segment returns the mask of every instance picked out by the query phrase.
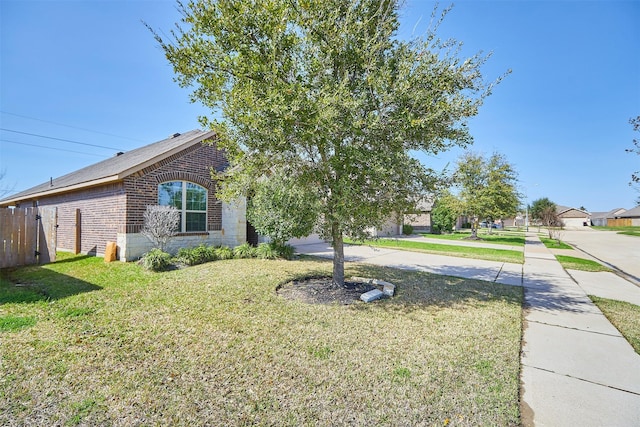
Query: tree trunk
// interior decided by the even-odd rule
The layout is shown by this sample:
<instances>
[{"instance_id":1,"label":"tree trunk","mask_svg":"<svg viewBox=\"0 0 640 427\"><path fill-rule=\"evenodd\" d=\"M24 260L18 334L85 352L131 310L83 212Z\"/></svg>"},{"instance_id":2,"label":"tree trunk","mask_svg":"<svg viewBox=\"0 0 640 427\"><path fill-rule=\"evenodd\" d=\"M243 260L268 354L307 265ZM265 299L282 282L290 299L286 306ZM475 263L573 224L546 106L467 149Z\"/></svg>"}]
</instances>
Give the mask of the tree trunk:
<instances>
[{"instance_id":1,"label":"tree trunk","mask_svg":"<svg viewBox=\"0 0 640 427\"><path fill-rule=\"evenodd\" d=\"M332 245L334 250L333 265L333 284L340 286L344 286L344 246L343 237L341 232L337 224L332 224Z\"/></svg>"},{"instance_id":2,"label":"tree trunk","mask_svg":"<svg viewBox=\"0 0 640 427\"><path fill-rule=\"evenodd\" d=\"M471 238L473 239L477 239L477 233L478 223L478 219L475 217L474 217L471 224L471 233L472 231Z\"/></svg>"}]
</instances>

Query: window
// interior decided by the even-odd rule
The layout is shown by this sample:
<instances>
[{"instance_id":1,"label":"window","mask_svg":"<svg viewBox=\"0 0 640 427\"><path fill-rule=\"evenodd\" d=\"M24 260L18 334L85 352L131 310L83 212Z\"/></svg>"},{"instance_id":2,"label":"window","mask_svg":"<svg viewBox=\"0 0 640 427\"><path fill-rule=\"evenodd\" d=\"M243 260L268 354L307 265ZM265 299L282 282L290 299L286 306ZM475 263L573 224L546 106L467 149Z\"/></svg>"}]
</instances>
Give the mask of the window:
<instances>
[{"instance_id":1,"label":"window","mask_svg":"<svg viewBox=\"0 0 640 427\"><path fill-rule=\"evenodd\" d=\"M207 231L207 220L206 216L207 208L207 189L194 183L183 181L172 181L159 184L158 189L158 204L165 206L172 206L179 210L181 215L180 224L179 228L181 232L186 232Z\"/></svg>"}]
</instances>

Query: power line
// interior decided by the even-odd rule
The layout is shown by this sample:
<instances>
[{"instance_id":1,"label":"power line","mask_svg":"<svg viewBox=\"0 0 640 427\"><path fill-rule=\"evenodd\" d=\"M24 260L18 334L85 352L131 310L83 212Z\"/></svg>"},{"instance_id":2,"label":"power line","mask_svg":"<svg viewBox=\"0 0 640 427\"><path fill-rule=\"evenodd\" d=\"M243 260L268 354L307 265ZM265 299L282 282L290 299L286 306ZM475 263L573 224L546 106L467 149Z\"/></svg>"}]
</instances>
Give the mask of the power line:
<instances>
[{"instance_id":1,"label":"power line","mask_svg":"<svg viewBox=\"0 0 640 427\"><path fill-rule=\"evenodd\" d=\"M95 147L102 148L119 151L126 151L126 150L119 148L110 147L92 144L75 141L59 138L42 135L35 134L19 131L4 128L0 128L0 130L15 133L32 136L49 139L60 141L77 144L82 145Z\"/></svg>"},{"instance_id":2,"label":"power line","mask_svg":"<svg viewBox=\"0 0 640 427\"><path fill-rule=\"evenodd\" d=\"M109 133L98 131L80 127L60 123L36 118L0 110L0 113L17 117L25 118L31 120L37 121L75 129L104 135L122 139L138 142L146 142L141 140L133 138L121 136Z\"/></svg>"},{"instance_id":3,"label":"power line","mask_svg":"<svg viewBox=\"0 0 640 427\"><path fill-rule=\"evenodd\" d=\"M109 157L109 156L91 153L88 153L71 150L63 149L55 147L49 147L40 145L18 142L4 139L0 139L0 141L15 144L35 147L49 149L58 151L62 151L74 153L94 156L103 157Z\"/></svg>"}]
</instances>

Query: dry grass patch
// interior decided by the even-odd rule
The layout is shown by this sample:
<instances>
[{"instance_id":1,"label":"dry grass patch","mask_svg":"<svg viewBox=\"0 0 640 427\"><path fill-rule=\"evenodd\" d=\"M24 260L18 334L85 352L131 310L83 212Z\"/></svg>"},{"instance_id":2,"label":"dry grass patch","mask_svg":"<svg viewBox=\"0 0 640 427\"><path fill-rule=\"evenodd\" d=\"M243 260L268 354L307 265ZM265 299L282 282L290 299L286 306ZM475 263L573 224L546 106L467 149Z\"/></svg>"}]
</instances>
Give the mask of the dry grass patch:
<instances>
[{"instance_id":1,"label":"dry grass patch","mask_svg":"<svg viewBox=\"0 0 640 427\"><path fill-rule=\"evenodd\" d=\"M294 278L330 273L330 262L310 260L294 261L228 260L161 274L145 272L133 264L104 264L101 259L62 259L66 262L14 271L0 283L0 315L35 319L32 325L1 332L3 376L0 380L0 424L77 425L366 425L442 425L446 419L449 425L518 425L519 363L522 289L492 283L359 265L348 265L347 274L380 278L398 285L397 297L371 304L335 305L311 305L278 297L275 287ZM15 297L12 282L30 283L51 297ZM75 293L67 287L59 298L55 286L64 286L63 276L76 286Z\"/></svg>"}]
</instances>

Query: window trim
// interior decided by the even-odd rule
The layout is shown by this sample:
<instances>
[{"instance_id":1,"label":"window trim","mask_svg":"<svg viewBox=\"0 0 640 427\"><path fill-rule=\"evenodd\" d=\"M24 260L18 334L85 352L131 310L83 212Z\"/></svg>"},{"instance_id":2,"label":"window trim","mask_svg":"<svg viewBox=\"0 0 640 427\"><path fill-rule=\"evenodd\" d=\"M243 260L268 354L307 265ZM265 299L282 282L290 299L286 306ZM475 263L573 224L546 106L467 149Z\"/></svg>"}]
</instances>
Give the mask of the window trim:
<instances>
[{"instance_id":1,"label":"window trim","mask_svg":"<svg viewBox=\"0 0 640 427\"><path fill-rule=\"evenodd\" d=\"M195 182L184 180L171 180L159 183L157 189L157 202L159 206L160 204L161 185L171 183L181 183L181 209L179 209L181 221L180 222L181 227L177 232L182 235L187 234L199 234L208 233L208 210L209 196L207 188ZM191 184L204 191L205 201L205 206L204 210L199 210L187 209L187 184ZM204 230L196 230L188 231L186 230L187 224L187 213L196 213L205 215ZM170 204L165 204L164 206L173 206Z\"/></svg>"}]
</instances>

